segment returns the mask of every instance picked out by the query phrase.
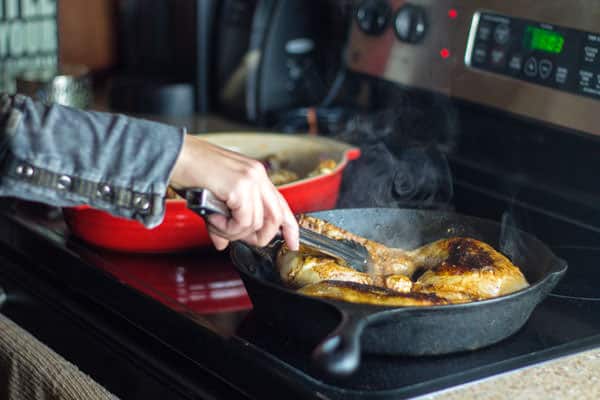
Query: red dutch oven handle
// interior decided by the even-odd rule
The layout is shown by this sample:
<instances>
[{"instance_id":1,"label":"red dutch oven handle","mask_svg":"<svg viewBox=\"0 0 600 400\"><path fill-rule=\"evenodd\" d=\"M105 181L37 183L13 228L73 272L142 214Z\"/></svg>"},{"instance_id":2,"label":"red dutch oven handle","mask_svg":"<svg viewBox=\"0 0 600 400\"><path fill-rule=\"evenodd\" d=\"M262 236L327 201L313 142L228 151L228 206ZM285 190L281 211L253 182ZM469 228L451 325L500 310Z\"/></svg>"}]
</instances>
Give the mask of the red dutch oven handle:
<instances>
[{"instance_id":1,"label":"red dutch oven handle","mask_svg":"<svg viewBox=\"0 0 600 400\"><path fill-rule=\"evenodd\" d=\"M346 149L345 155L348 161L352 161L357 159L361 156L361 152L360 148L354 147L347 150Z\"/></svg>"}]
</instances>

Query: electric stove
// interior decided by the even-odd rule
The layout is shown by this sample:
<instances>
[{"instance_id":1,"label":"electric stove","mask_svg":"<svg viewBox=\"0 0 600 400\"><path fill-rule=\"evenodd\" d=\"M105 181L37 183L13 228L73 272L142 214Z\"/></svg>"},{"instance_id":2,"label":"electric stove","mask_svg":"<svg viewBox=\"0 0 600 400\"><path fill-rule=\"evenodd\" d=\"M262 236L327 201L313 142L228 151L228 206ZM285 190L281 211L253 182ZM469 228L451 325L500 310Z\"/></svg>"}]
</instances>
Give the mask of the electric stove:
<instances>
[{"instance_id":1,"label":"electric stove","mask_svg":"<svg viewBox=\"0 0 600 400\"><path fill-rule=\"evenodd\" d=\"M3 247L25 256L16 269L20 275L32 268L37 269L35 277L46 276L63 288L60 298L77 296L79 305L88 301L100 306L104 314L117 314L132 326L114 327L121 324L108 323L110 336L128 335L135 330L141 353L164 361L159 367L178 377L179 387L203 386L202 382L184 383L182 376L193 375L193 368L207 370L230 388L234 388L247 397L256 398L284 393L291 398L403 398L427 393L600 345L600 291L594 283L598 273L597 265L600 260L600 247L565 245L554 246L554 251L570 263L567 274L549 296L537 307L524 327L514 335L494 345L476 351L433 357L409 357L364 355L360 368L351 378L334 378L322 375L311 365L310 346L289 336L255 316L240 279L226 254L207 249L177 254L127 254L92 247L71 236L59 216L31 212L31 206L18 204L14 215L3 214L3 229L0 236ZM19 299L11 298L9 285L9 298L2 311L19 322L28 324L19 314ZM118 394L120 388L102 373L97 372L96 379ZM13 282L10 268L5 268L0 277ZM180 370L179 357L193 363ZM468 193L471 200L476 193Z\"/></svg>"},{"instance_id":2,"label":"electric stove","mask_svg":"<svg viewBox=\"0 0 600 400\"><path fill-rule=\"evenodd\" d=\"M520 332L496 344L476 351L432 357L364 356L359 370L346 380L322 375L311 364L309 344L293 339L267 321L258 319L227 254L203 248L188 253L134 255L95 248L70 235L57 210L11 201L3 202L0 217L0 284L8 295L0 310L122 398L250 398L393 399L416 396L600 345L600 288L595 283L600 276L600 191L595 183L600 166L599 81L597 20L600 5L583 0L514 1L418 0L408 3L398 0L357 0L346 49L346 83L328 99L348 95L341 103L367 112L364 120L352 119L340 137L363 147L363 156L346 170L339 206L442 207L516 226L539 237L570 264L564 279L536 309ZM381 168L372 168L374 162L390 162ZM372 30L380 16L383 26ZM384 139L373 132L385 132Z\"/></svg>"}]
</instances>

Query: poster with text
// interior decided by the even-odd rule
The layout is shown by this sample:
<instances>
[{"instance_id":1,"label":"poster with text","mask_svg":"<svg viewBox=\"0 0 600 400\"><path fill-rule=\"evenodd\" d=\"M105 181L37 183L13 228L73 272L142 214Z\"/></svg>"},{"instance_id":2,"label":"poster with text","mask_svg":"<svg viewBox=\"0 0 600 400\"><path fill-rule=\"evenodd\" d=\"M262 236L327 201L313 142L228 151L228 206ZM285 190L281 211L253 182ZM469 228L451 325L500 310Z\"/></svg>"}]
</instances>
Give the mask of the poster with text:
<instances>
[{"instance_id":1,"label":"poster with text","mask_svg":"<svg viewBox=\"0 0 600 400\"><path fill-rule=\"evenodd\" d=\"M0 0L0 91L15 92L15 78L24 71L53 70L57 67L58 49L57 12L57 0Z\"/></svg>"}]
</instances>

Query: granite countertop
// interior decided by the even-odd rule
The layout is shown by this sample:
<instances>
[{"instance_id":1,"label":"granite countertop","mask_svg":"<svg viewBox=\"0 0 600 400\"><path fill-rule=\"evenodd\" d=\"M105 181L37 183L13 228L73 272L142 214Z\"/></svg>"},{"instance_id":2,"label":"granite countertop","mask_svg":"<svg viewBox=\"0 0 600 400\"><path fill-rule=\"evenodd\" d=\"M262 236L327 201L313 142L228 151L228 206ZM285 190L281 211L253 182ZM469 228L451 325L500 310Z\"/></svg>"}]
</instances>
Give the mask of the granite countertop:
<instances>
[{"instance_id":1,"label":"granite countertop","mask_svg":"<svg viewBox=\"0 0 600 400\"><path fill-rule=\"evenodd\" d=\"M475 399L506 400L525 400L560 399L595 400L600 398L600 348L587 351L549 361L452 388L424 396L418 397L418 400L452 400Z\"/></svg>"}]
</instances>

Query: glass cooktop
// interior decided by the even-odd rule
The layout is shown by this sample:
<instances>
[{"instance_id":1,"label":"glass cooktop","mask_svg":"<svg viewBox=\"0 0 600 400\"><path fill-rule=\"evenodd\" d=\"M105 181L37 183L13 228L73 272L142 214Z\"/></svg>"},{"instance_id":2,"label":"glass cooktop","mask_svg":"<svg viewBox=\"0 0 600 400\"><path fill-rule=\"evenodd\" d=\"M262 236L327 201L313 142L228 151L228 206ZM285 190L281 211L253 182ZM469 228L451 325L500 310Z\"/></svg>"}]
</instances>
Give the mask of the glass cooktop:
<instances>
[{"instance_id":1,"label":"glass cooktop","mask_svg":"<svg viewBox=\"0 0 600 400\"><path fill-rule=\"evenodd\" d=\"M222 338L215 346L223 346L223 351L234 349L234 353L246 360L261 360L252 367L257 376L285 375L285 384L320 394L322 398L402 398L428 393L462 383L600 345L600 289L594 284L600 276L600 247L554 246L555 252L570 263L567 274L551 294L537 307L524 327L514 335L494 345L480 350L443 356L409 357L364 355L360 368L350 379L338 379L322 375L311 365L310 346L273 327L257 318L240 279L226 254L207 249L187 253L164 255L138 255L114 252L91 247L70 236L66 227L60 221L52 223L37 220L35 230L51 230L63 243L64 247L95 268L104 272L140 296L149 297L197 324L198 328L191 336L200 340L199 335L215 336ZM240 361L235 358L219 360L232 367ZM238 376L224 376L234 384Z\"/></svg>"},{"instance_id":2,"label":"glass cooktop","mask_svg":"<svg viewBox=\"0 0 600 400\"><path fill-rule=\"evenodd\" d=\"M600 277L600 249L569 247L555 248L558 255L566 259L570 265L566 276L547 299L538 306L525 326L515 335L497 344L480 350L445 356L428 357L364 356L359 371L349 379L336 379L320 375L311 365L309 346L259 320L251 310L251 306L242 283L226 255L209 250L176 255L130 255L102 250L95 251L100 256L93 261L96 266L116 276L119 280L180 311L185 311L195 320L222 336L234 336L254 345L246 349L251 352L265 352L295 370L297 379L310 381L319 385L331 395L337 394L341 397L390 394L413 395L432 391L590 347L600 344L600 304L600 289L593 287L594 277Z\"/></svg>"}]
</instances>

